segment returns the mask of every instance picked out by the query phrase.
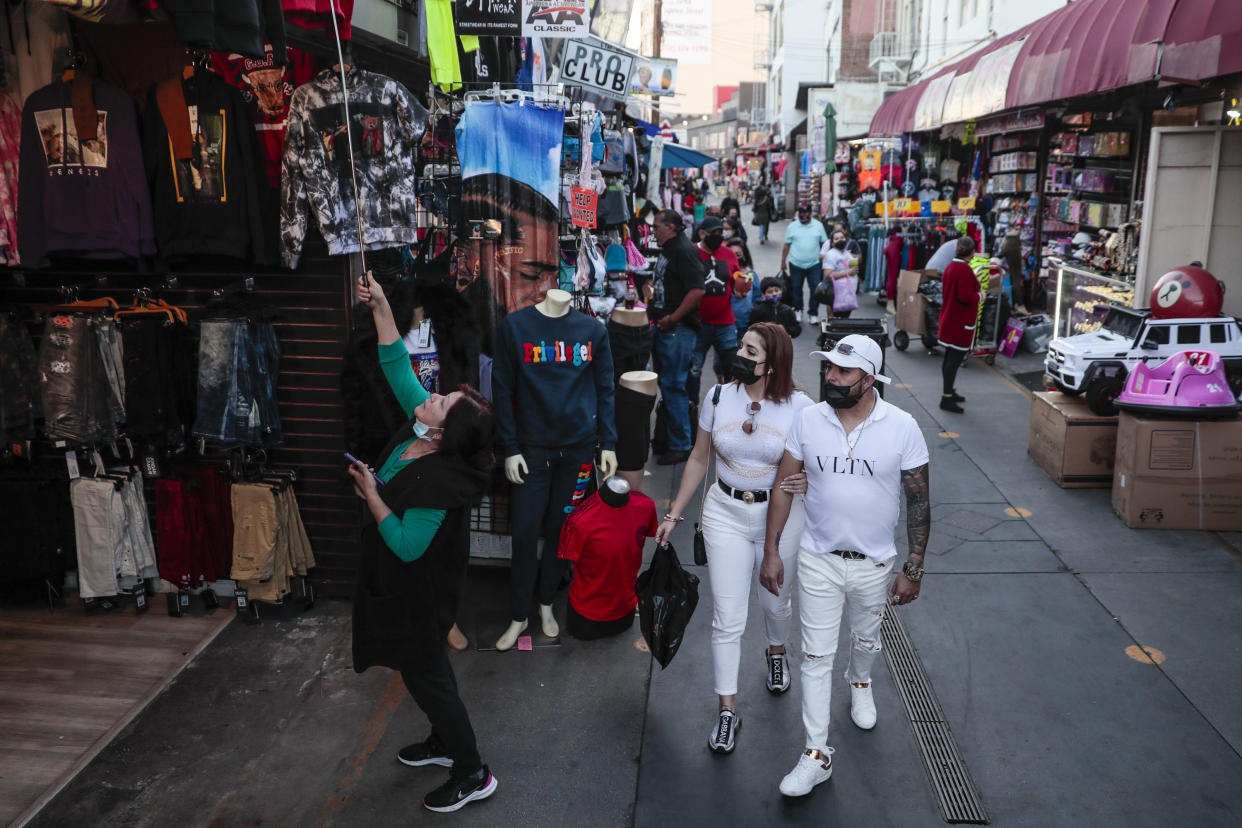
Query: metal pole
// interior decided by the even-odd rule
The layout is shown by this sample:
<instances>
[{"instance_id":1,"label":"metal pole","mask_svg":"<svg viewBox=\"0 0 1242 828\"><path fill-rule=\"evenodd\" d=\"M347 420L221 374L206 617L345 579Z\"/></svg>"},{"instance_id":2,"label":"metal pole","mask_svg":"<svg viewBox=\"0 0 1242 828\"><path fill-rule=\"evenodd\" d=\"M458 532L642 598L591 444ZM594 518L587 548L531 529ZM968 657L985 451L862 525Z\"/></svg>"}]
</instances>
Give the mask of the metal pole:
<instances>
[{"instance_id":1,"label":"metal pole","mask_svg":"<svg viewBox=\"0 0 1242 828\"><path fill-rule=\"evenodd\" d=\"M355 209L361 268L364 275L367 271L364 246L363 224L361 214L360 195L357 181L354 152L352 142L352 126L349 113L347 83L344 58L338 24L336 18L336 5L334 1L329 16L331 20L335 43L338 54L338 64L342 85L342 96L345 120L347 144L351 175L351 183L355 200Z\"/></svg>"}]
</instances>

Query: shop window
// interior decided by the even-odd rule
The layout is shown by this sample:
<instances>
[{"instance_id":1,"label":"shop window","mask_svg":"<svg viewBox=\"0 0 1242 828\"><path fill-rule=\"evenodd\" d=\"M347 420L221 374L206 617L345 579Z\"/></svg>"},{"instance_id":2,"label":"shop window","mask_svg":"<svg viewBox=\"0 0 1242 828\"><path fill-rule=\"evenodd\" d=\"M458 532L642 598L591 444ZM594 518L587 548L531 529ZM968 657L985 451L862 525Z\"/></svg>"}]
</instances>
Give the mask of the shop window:
<instances>
[{"instance_id":1,"label":"shop window","mask_svg":"<svg viewBox=\"0 0 1242 828\"><path fill-rule=\"evenodd\" d=\"M1200 343L1201 339L1200 325L1182 325L1177 327L1177 344L1192 344L1196 345Z\"/></svg>"},{"instance_id":2,"label":"shop window","mask_svg":"<svg viewBox=\"0 0 1242 828\"><path fill-rule=\"evenodd\" d=\"M1210 343L1224 343L1228 341L1228 332L1226 324L1214 324L1209 326L1210 332Z\"/></svg>"}]
</instances>

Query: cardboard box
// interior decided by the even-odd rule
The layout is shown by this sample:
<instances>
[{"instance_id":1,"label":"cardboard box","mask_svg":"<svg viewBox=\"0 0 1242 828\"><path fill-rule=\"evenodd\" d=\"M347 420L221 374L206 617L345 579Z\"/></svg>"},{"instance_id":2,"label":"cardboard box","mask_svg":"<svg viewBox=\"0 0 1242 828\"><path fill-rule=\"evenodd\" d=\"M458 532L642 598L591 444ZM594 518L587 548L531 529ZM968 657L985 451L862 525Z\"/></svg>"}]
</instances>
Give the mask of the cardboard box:
<instances>
[{"instance_id":1,"label":"cardboard box","mask_svg":"<svg viewBox=\"0 0 1242 828\"><path fill-rule=\"evenodd\" d=\"M1120 417L1112 499L1113 508L1127 526L1136 528L1196 529L1222 531L1242 529L1242 420L1216 421L1197 421L1142 418L1123 412Z\"/></svg>"},{"instance_id":2,"label":"cardboard box","mask_svg":"<svg viewBox=\"0 0 1242 828\"><path fill-rule=\"evenodd\" d=\"M915 271L903 270L899 273L896 314L896 328L913 336L926 334L925 309L928 303L927 298L918 292L918 286L938 276L938 271L932 270Z\"/></svg>"},{"instance_id":3,"label":"cardboard box","mask_svg":"<svg viewBox=\"0 0 1242 828\"><path fill-rule=\"evenodd\" d=\"M1039 392L1033 396L1027 454L1062 488L1107 488L1113 484L1113 471L1117 440L1118 418L1096 416L1081 399L1054 392Z\"/></svg>"}]
</instances>

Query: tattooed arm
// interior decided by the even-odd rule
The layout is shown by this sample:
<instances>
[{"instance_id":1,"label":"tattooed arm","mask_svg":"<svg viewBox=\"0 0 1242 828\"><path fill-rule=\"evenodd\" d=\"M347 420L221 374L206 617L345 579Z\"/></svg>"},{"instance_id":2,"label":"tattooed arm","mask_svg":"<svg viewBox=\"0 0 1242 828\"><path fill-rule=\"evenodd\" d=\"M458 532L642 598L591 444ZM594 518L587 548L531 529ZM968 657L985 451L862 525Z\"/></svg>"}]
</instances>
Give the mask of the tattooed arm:
<instances>
[{"instance_id":1,"label":"tattooed arm","mask_svg":"<svg viewBox=\"0 0 1242 828\"><path fill-rule=\"evenodd\" d=\"M930 533L931 515L929 483L929 464L901 472L901 483L907 504L908 562L911 566L923 569L924 557ZM900 604L908 603L918 597L921 581L912 581L901 572L894 582L892 593L894 602Z\"/></svg>"}]
</instances>

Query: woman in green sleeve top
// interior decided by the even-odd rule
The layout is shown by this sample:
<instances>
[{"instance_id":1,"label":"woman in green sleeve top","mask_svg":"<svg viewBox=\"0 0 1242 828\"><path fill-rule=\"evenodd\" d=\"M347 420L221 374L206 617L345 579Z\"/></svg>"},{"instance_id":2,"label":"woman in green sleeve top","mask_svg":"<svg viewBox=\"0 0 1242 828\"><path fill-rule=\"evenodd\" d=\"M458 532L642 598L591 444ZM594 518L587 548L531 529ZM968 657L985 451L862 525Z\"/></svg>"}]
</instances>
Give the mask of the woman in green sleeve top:
<instances>
[{"instance_id":1,"label":"woman in green sleeve top","mask_svg":"<svg viewBox=\"0 0 1242 828\"><path fill-rule=\"evenodd\" d=\"M380 457L379 486L369 467L355 462L348 470L371 516L363 531L359 577L353 612L353 661L357 672L379 665L399 671L410 693L432 724L428 739L399 750L398 759L409 766L436 765L450 767L450 780L424 797L423 806L438 812L453 811L493 793L498 783L480 757L469 716L461 700L449 660L446 639L456 614L469 553L469 510L485 491L494 459L495 420L489 403L475 389L464 385L447 395L429 394L417 380L382 289L369 274L359 280L359 299L372 310L378 336L380 361L386 379L410 420L394 435Z\"/></svg>"}]
</instances>

